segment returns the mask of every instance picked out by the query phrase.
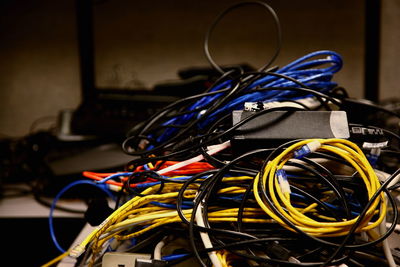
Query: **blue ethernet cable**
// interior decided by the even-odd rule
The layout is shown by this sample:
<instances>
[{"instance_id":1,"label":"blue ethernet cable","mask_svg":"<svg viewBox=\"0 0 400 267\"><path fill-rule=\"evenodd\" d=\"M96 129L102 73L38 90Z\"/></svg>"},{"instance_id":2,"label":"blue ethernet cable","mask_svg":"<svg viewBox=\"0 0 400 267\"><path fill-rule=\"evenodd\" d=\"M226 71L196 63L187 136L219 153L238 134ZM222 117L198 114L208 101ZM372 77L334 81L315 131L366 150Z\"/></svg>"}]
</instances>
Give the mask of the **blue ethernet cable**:
<instances>
[{"instance_id":1,"label":"blue ethernet cable","mask_svg":"<svg viewBox=\"0 0 400 267\"><path fill-rule=\"evenodd\" d=\"M114 195L112 194L110 190L107 189L107 185L103 184L101 185L97 183L93 183L92 181L84 180L78 180L69 184L59 191L57 195L53 198L52 204L50 208L50 212L48 220L49 225L50 235L54 244L58 250L62 253L66 253L66 250L62 248L60 244L58 242L55 234L53 222L53 216L56 205L58 201L64 193L73 187L79 185L85 184L94 186L100 189L106 193L110 198L114 199Z\"/></svg>"},{"instance_id":2,"label":"blue ethernet cable","mask_svg":"<svg viewBox=\"0 0 400 267\"><path fill-rule=\"evenodd\" d=\"M129 176L133 173L131 172L122 172L124 173L120 172L122 173L117 173L109 176L99 181L96 181L97 184L103 184L109 180L117 177L125 176Z\"/></svg>"},{"instance_id":3,"label":"blue ethernet cable","mask_svg":"<svg viewBox=\"0 0 400 267\"><path fill-rule=\"evenodd\" d=\"M202 108L215 101L224 95L223 93L219 93L214 95L204 97L200 99L193 104L188 108L188 111L197 110ZM199 111L197 114L193 113L190 113L172 118L162 124L163 126L172 125L172 124L177 125L183 125L187 122L194 117L200 115ZM165 141L175 133L177 129L171 128L166 128L163 134L156 139L157 143L161 143ZM214 92L231 86L231 80L226 80L216 85L210 89L210 92ZM149 150L153 148L153 146L149 146L147 149ZM149 136L152 137L154 136Z\"/></svg>"},{"instance_id":4,"label":"blue ethernet cable","mask_svg":"<svg viewBox=\"0 0 400 267\"><path fill-rule=\"evenodd\" d=\"M166 261L170 261L182 258L183 257L185 257L189 255L190 254L184 253L180 254L175 254L167 255L162 257L162 260Z\"/></svg>"},{"instance_id":5,"label":"blue ethernet cable","mask_svg":"<svg viewBox=\"0 0 400 267\"><path fill-rule=\"evenodd\" d=\"M310 53L300 58L277 70L276 73L295 79L309 88L321 92L325 92L338 85L332 80L334 74L342 68L343 62L340 55L332 51L323 50ZM197 124L198 129L203 129L219 118L236 109L243 109L244 102L259 102L278 101L289 98L299 99L311 96L309 95L299 95L295 92L288 90L270 90L261 92L251 90L258 87L264 88L283 87L299 87L299 85L284 78L271 75L266 75L254 81L245 89L245 93L233 99L220 108L211 113ZM188 111L195 110L195 112L173 117L162 123L163 126L174 125L184 125L194 118L198 118L202 117L201 109L203 106L206 111L206 106L226 95L226 93L220 93L211 96L207 96L200 99L187 108ZM161 144L167 141L177 133L178 129L171 127L166 127L165 131L157 137L150 133L148 136L156 140L156 144ZM233 88L232 80L226 80L212 87L209 91L215 91L226 88ZM155 145L149 145L146 150L152 150ZM326 58L315 58L322 56Z\"/></svg>"}]
</instances>

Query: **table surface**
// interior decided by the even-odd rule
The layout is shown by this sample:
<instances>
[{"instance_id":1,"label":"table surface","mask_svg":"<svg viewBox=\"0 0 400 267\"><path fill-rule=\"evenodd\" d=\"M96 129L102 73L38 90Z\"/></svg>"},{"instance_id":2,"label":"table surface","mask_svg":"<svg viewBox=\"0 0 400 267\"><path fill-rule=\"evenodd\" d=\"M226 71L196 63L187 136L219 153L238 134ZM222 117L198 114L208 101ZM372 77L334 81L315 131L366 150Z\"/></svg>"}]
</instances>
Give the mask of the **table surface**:
<instances>
[{"instance_id":1,"label":"table surface","mask_svg":"<svg viewBox=\"0 0 400 267\"><path fill-rule=\"evenodd\" d=\"M36 201L32 194L24 194L24 195L13 197L6 197L0 198L0 218L47 218L50 213L50 208ZM61 199L57 202L57 206L59 206L74 210L79 210L84 212L87 207L85 203L81 200L77 199ZM73 218L82 218L82 214L58 210L56 209L53 214L54 217L59 218L66 218L64 217ZM51 198L43 198L46 202L51 203L53 199ZM21 185L17 185L13 186L23 188L27 186L22 184Z\"/></svg>"}]
</instances>

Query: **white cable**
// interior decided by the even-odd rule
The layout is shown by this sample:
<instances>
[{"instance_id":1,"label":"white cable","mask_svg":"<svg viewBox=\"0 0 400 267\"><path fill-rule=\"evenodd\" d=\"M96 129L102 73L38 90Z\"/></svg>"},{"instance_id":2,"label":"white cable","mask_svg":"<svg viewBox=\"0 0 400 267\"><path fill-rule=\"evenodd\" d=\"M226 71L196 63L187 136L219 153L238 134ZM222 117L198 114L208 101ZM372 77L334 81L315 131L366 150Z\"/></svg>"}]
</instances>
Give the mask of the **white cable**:
<instances>
[{"instance_id":1,"label":"white cable","mask_svg":"<svg viewBox=\"0 0 400 267\"><path fill-rule=\"evenodd\" d=\"M384 254L388 262L389 267L395 267L397 266L394 260L390 247L388 239L386 237L386 239L382 241ZM379 170L374 169L376 170L374 170L378 177L380 181L384 182L390 175L389 174ZM385 234L387 230L386 221L386 217L385 215L382 222L379 226L379 230L381 235ZM399 175L391 181L388 185L387 187L390 187L397 183L400 179L400 175ZM385 201L387 201L387 198L385 194Z\"/></svg>"},{"instance_id":2,"label":"white cable","mask_svg":"<svg viewBox=\"0 0 400 267\"><path fill-rule=\"evenodd\" d=\"M188 165L195 162L198 162L204 159L204 157L202 154L192 158L175 164L160 170L156 172L161 175L166 173L172 171L179 169ZM208 145L207 150L206 154L213 155L225 149L231 145L230 142L231 141L227 141L221 144L209 146Z\"/></svg>"},{"instance_id":3,"label":"white cable","mask_svg":"<svg viewBox=\"0 0 400 267\"><path fill-rule=\"evenodd\" d=\"M389 267L395 267L397 266L394 260L390 247L387 237L386 239L382 241L383 245L383 250L386 258L388 262ZM379 226L379 229L382 236L387 231L386 224L386 216L385 216L382 222Z\"/></svg>"},{"instance_id":4,"label":"white cable","mask_svg":"<svg viewBox=\"0 0 400 267\"><path fill-rule=\"evenodd\" d=\"M378 177L381 182L383 182L391 175L387 173L377 169L374 169L374 170ZM400 174L399 174L388 184L387 188L388 188L394 185L400 181Z\"/></svg>"},{"instance_id":5,"label":"white cable","mask_svg":"<svg viewBox=\"0 0 400 267\"><path fill-rule=\"evenodd\" d=\"M202 211L203 207L201 203L200 204L197 209L195 215L196 222L198 226L205 227L205 224L202 215ZM207 253L213 265L213 267L222 267L222 265L215 251L212 251ZM213 246L207 232L200 232L200 236L203 242L205 248L212 248Z\"/></svg>"},{"instance_id":6,"label":"white cable","mask_svg":"<svg viewBox=\"0 0 400 267\"><path fill-rule=\"evenodd\" d=\"M161 251L164 246L165 246L167 237L165 237L159 242L158 242L154 249L154 259L159 260L161 260L162 256L160 255L162 255Z\"/></svg>"}]
</instances>

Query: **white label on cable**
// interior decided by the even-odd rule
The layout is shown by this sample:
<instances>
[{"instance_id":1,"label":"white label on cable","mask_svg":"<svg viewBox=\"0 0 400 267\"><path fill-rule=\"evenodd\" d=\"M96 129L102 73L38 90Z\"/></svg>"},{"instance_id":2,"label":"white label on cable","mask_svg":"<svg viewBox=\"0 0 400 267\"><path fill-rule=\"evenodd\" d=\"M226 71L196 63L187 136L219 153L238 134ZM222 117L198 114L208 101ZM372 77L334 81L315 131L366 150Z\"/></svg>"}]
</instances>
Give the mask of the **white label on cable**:
<instances>
[{"instance_id":1,"label":"white label on cable","mask_svg":"<svg viewBox=\"0 0 400 267\"><path fill-rule=\"evenodd\" d=\"M386 142L372 143L368 142L364 142L362 147L366 149L379 148L383 148L387 147L388 143L388 141L384 141Z\"/></svg>"}]
</instances>

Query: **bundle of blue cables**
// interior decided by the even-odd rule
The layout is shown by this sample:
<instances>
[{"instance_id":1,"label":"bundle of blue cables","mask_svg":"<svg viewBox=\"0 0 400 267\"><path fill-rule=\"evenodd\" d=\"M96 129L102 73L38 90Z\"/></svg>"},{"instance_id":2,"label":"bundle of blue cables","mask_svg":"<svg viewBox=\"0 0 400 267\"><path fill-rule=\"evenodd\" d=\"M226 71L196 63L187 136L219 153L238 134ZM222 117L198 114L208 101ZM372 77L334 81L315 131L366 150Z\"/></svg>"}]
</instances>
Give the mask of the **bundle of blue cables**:
<instances>
[{"instance_id":1,"label":"bundle of blue cables","mask_svg":"<svg viewBox=\"0 0 400 267\"><path fill-rule=\"evenodd\" d=\"M202 117L207 110L210 104L216 103L228 95L230 90L202 97L187 107L184 114L170 117L165 121L160 124L166 129L160 133L146 133L149 139L155 140L155 143L149 145L146 149L151 150L156 146L166 142L180 130L178 126L182 126L186 125L193 120L199 120L196 125L197 129L205 129L219 118L235 110L243 109L245 102L263 102L291 100L297 100L311 96L291 90L266 90L262 91L254 89L267 88L298 87L302 84L308 88L322 93L326 93L338 85L332 81L333 75L341 69L343 63L340 55L332 51L317 51L306 55L275 71L279 76L269 72L265 73L241 89L241 93L234 96L222 105L206 116ZM217 92L224 89L234 89L238 82L228 78L220 81L213 85L209 92ZM249 72L249 76L254 75Z\"/></svg>"}]
</instances>

